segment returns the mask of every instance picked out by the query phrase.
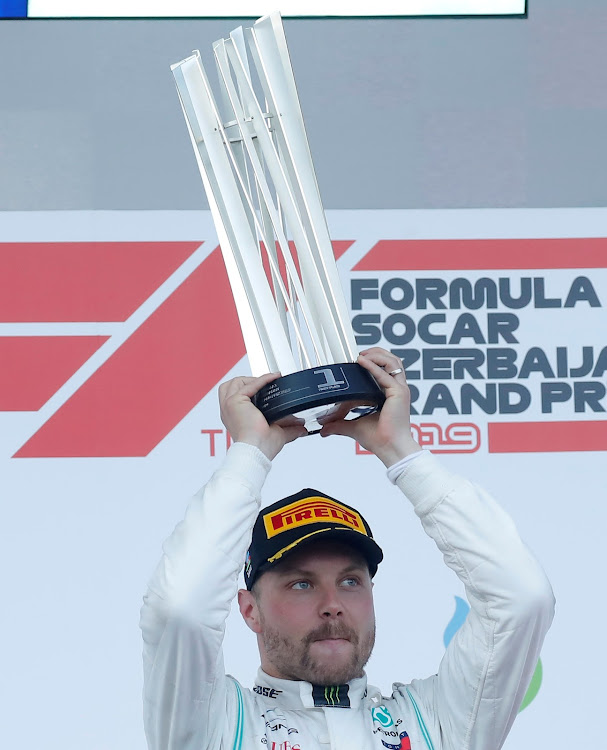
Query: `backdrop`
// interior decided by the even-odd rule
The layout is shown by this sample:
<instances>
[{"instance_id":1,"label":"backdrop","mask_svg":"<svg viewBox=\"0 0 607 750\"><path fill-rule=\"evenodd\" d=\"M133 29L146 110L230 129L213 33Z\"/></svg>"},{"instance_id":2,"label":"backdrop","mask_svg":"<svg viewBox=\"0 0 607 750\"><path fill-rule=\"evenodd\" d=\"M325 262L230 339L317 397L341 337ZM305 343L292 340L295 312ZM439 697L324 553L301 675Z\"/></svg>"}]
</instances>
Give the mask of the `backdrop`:
<instances>
[{"instance_id":1,"label":"backdrop","mask_svg":"<svg viewBox=\"0 0 607 750\"><path fill-rule=\"evenodd\" d=\"M605 300L607 173L607 6L603 0L530 0L528 19L286 20L285 27L318 178L361 348L376 340L405 357L416 396L415 434L450 467L484 484L508 510L553 581L558 604L531 693L505 747L520 750L571 743L602 748L605 657L602 530L605 520ZM197 47L209 63L211 44L239 24L236 20L194 21L1 21L0 26L0 482L2 593L0 695L0 745L18 750L143 750L139 604L164 539L183 514L187 501L222 460L226 445L216 407L216 383L248 369L236 322L205 202L169 67ZM310 438L288 447L275 464L263 499L268 502L309 483L362 507L387 553L376 586L380 637L369 670L371 680L388 692L391 682L434 673L447 641L467 613L462 591L373 456L361 455L348 440ZM225 654L229 670L249 683L257 664L253 638L231 618Z\"/></svg>"},{"instance_id":2,"label":"backdrop","mask_svg":"<svg viewBox=\"0 0 607 750\"><path fill-rule=\"evenodd\" d=\"M221 462L227 446L217 407L217 383L249 371L212 224L207 212L79 212L6 212L0 215L0 466L3 540L3 700L2 745L20 748L143 750L139 609L145 585L159 557L161 543L181 517L189 498ZM585 717L575 736L598 747L601 725L604 610L600 538L605 512L607 249L605 208L557 210L330 211L330 228L360 347L376 343L398 352L407 363L415 396L414 433L450 467L489 488L508 511L548 572L558 599L557 614L523 710L505 747L523 750L560 743L567 715ZM389 693L391 683L434 674L446 644L467 614L462 588L422 530L410 507L385 477L382 465L346 438L307 438L287 447L275 463L263 495L266 503L311 484L362 509L387 555L376 581L378 644L368 668L370 680ZM228 622L226 668L250 684L258 663L253 637L234 614Z\"/></svg>"}]
</instances>

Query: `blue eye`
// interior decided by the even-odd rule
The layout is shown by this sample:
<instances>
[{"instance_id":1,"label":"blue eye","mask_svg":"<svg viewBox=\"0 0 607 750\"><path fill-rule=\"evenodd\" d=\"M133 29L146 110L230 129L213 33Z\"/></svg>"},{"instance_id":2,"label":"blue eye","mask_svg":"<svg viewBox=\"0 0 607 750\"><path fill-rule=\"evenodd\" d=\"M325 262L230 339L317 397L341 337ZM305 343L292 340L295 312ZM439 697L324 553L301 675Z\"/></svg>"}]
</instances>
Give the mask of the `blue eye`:
<instances>
[{"instance_id":1,"label":"blue eye","mask_svg":"<svg viewBox=\"0 0 607 750\"><path fill-rule=\"evenodd\" d=\"M359 582L358 579L354 578L347 578L342 581L342 585L344 585L348 587L353 587L358 586Z\"/></svg>"},{"instance_id":2,"label":"blue eye","mask_svg":"<svg viewBox=\"0 0 607 750\"><path fill-rule=\"evenodd\" d=\"M292 585L292 589L297 590L306 590L311 587L310 586L309 582L305 581L298 581Z\"/></svg>"}]
</instances>

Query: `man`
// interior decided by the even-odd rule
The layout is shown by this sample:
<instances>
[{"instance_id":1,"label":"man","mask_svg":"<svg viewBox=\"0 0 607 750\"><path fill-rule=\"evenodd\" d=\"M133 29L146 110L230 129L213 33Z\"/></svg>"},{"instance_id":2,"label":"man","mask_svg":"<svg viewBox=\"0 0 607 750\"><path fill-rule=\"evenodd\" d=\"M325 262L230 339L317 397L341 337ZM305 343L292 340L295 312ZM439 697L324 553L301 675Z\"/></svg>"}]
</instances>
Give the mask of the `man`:
<instances>
[{"instance_id":1,"label":"man","mask_svg":"<svg viewBox=\"0 0 607 750\"><path fill-rule=\"evenodd\" d=\"M552 617L554 600L544 573L518 536L511 520L484 491L449 473L411 438L409 389L399 360L384 349L372 348L358 359L384 390L387 399L380 413L353 421L336 420L324 424L320 435L346 434L377 455L388 468L388 475L409 498L425 529L464 584L472 610L449 646L436 675L407 685L395 683L390 698L366 683L363 667L371 652L375 633L371 579L382 556L363 518L350 506L309 490L263 510L252 535L260 503L260 492L271 461L287 443L306 433L300 425L269 426L250 398L277 375L233 379L219 388L222 420L236 442L203 491L193 499L182 522L165 544L163 557L145 597L141 622L144 640L144 718L150 750L409 750L497 750L503 743L525 693ZM248 589L238 592L241 612L258 639L261 667L252 692L224 673L221 647L225 625L249 545L245 576ZM311 521L308 527L291 523L292 542L275 533L295 502L336 502L335 510L297 516ZM404 607L406 593L394 592Z\"/></svg>"}]
</instances>

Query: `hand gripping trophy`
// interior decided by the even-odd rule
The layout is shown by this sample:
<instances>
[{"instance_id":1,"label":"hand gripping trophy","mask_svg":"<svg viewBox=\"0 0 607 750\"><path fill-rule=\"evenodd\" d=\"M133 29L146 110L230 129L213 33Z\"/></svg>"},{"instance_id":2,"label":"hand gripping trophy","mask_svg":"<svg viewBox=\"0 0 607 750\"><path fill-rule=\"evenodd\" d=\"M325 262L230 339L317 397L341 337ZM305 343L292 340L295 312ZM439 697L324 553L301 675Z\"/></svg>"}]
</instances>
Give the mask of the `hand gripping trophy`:
<instances>
[{"instance_id":1,"label":"hand gripping trophy","mask_svg":"<svg viewBox=\"0 0 607 750\"><path fill-rule=\"evenodd\" d=\"M319 430L319 420L347 404L350 419L381 409L384 394L370 374L356 362L357 350L333 252L305 130L280 14L274 13L258 20L252 28L239 28L213 45L220 84L220 100L214 97L198 51L170 68L172 69L225 262L253 376L279 371L282 376L260 390L253 401L271 423L296 417L304 420L309 433Z\"/></svg>"}]
</instances>

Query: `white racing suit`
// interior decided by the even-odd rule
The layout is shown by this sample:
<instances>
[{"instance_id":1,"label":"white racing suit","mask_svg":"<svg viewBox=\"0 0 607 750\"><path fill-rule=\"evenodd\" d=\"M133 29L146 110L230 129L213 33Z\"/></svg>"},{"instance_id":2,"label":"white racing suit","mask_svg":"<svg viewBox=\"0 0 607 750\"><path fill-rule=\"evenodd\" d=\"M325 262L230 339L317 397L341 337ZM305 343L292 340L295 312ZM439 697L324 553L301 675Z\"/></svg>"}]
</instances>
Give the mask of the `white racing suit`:
<instances>
[{"instance_id":1,"label":"white racing suit","mask_svg":"<svg viewBox=\"0 0 607 750\"><path fill-rule=\"evenodd\" d=\"M144 599L141 617L144 645L144 722L150 750L435 750L497 750L503 744L536 666L543 638L551 622L554 604L551 588L539 565L520 539L510 518L484 491L448 471L428 452L410 462L395 483L411 501L424 527L464 585L471 610L448 647L437 675L406 684L394 683L391 696L384 697L362 677L336 689L328 689L323 696L307 682L275 679L261 672L252 691L224 673L222 646L225 626L260 505L260 492L271 463L254 447L237 442L203 490L192 499L184 519L164 545L164 553Z\"/></svg>"}]
</instances>

